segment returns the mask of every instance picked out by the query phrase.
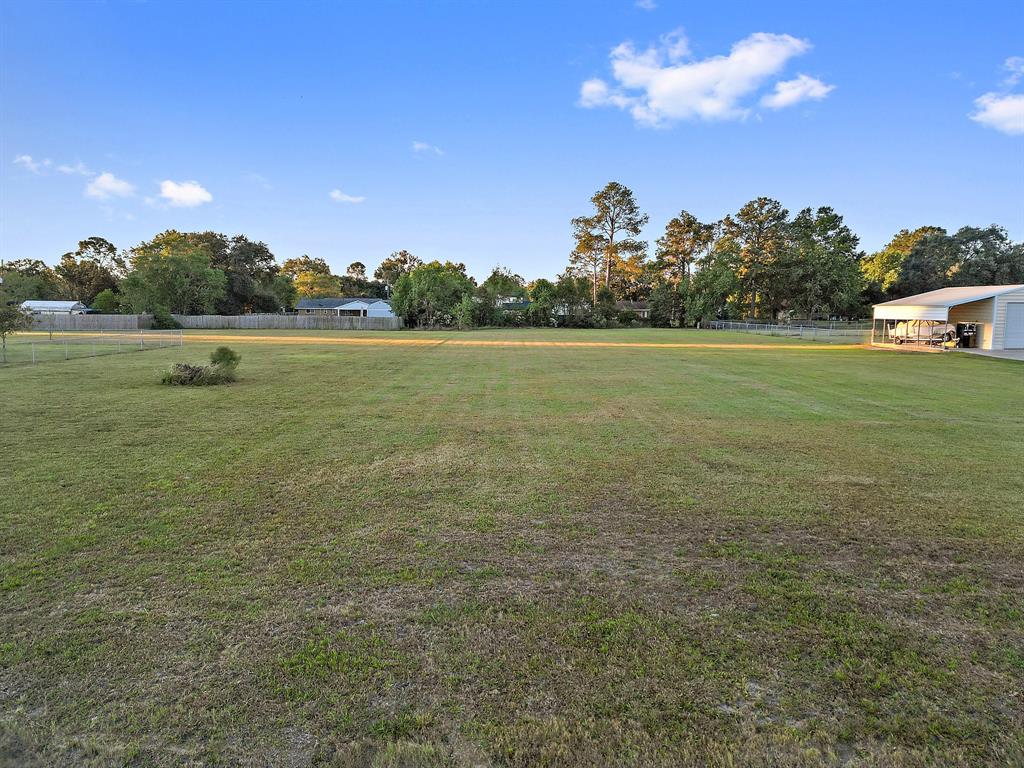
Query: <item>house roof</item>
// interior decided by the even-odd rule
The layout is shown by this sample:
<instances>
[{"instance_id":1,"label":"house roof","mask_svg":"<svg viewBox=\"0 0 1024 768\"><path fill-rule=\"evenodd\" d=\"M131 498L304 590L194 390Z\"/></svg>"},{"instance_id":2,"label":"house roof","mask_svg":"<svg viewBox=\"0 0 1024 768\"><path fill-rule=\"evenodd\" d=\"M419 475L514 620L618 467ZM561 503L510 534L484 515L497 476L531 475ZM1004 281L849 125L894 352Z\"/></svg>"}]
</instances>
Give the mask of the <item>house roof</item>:
<instances>
[{"instance_id":1,"label":"house roof","mask_svg":"<svg viewBox=\"0 0 1024 768\"><path fill-rule=\"evenodd\" d=\"M297 309L336 309L354 303L362 303L369 305L380 302L390 304L386 300L375 297L339 297L337 298L322 298L316 299L304 298L299 301L296 306Z\"/></svg>"},{"instance_id":2,"label":"house roof","mask_svg":"<svg viewBox=\"0 0 1024 768\"><path fill-rule=\"evenodd\" d=\"M983 300L1007 293L1024 289L1024 285L969 286L945 288L881 303L874 306L919 306L947 308L958 305Z\"/></svg>"},{"instance_id":3,"label":"house roof","mask_svg":"<svg viewBox=\"0 0 1024 768\"><path fill-rule=\"evenodd\" d=\"M523 300L524 301L511 301L500 304L498 308L505 310L510 310L515 311L528 309L532 302Z\"/></svg>"},{"instance_id":4,"label":"house roof","mask_svg":"<svg viewBox=\"0 0 1024 768\"><path fill-rule=\"evenodd\" d=\"M26 300L21 305L22 308L36 310L59 310L84 309L85 305L80 302L76 301L38 300Z\"/></svg>"}]
</instances>

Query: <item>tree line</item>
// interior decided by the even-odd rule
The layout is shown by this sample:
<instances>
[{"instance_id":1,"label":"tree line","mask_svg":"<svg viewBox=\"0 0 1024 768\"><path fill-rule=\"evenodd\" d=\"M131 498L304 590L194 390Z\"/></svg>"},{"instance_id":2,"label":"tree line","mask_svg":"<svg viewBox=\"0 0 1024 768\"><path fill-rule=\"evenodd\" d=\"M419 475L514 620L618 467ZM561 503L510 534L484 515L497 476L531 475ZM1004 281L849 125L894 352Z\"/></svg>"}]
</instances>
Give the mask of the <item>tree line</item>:
<instances>
[{"instance_id":1,"label":"tree line","mask_svg":"<svg viewBox=\"0 0 1024 768\"><path fill-rule=\"evenodd\" d=\"M99 236L80 241L76 250L63 254L52 268L39 259L22 259L6 262L0 269L0 305L14 305L30 299L75 300L103 313L205 314L238 314L250 312L279 312L294 309L297 299L347 296L386 297L399 270L414 267L419 261L403 250L386 258L370 280L363 262L352 262L344 275L334 275L325 260L304 255L278 262L266 244L238 235L231 237L215 232L181 232L169 230L120 253L112 243Z\"/></svg>"},{"instance_id":2,"label":"tree line","mask_svg":"<svg viewBox=\"0 0 1024 768\"><path fill-rule=\"evenodd\" d=\"M27 299L74 299L102 312L203 313L232 314L291 310L299 298L358 296L391 298L394 310L412 327L518 325L589 327L637 323L636 302L645 302L654 326L689 326L716 319L852 318L866 316L872 303L944 287L961 285L1024 283L1024 244L1012 241L1001 226L964 227L952 234L934 225L899 231L881 251L869 254L860 249L858 237L832 207L804 208L793 215L777 200L760 196L718 221L702 221L685 209L669 220L652 247L639 236L649 221L629 188L612 181L591 198L591 211L570 221L574 245L564 271L554 280L530 280L498 266L479 284L460 262L425 262L403 249L383 260L370 279L363 262L352 262L343 275L334 275L325 260L304 255L278 262L265 243L212 232L186 233L169 230L122 253L100 236L83 240L52 267L32 258L9 262L2 268L2 303L10 304Z\"/></svg>"}]
</instances>

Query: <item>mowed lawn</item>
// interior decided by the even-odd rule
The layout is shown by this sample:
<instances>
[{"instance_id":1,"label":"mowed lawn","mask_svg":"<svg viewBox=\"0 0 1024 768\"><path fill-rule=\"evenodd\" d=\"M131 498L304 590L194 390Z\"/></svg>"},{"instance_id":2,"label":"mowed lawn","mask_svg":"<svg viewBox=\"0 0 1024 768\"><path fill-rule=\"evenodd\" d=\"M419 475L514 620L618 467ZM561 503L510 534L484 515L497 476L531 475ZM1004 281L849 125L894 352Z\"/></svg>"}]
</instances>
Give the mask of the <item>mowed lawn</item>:
<instances>
[{"instance_id":1,"label":"mowed lawn","mask_svg":"<svg viewBox=\"0 0 1024 768\"><path fill-rule=\"evenodd\" d=\"M1024 364L968 356L879 352L706 331L508 331L455 334L349 334L352 338L720 343L723 348L579 347L325 344L314 339L345 334L309 332L310 345L251 340L274 332L205 332L235 337L243 359L237 385L202 389L161 387L158 374L173 360L201 361L215 345L187 339L185 348L0 369L0 763L15 765L495 766L646 765L1018 765L1024 752Z\"/></svg>"}]
</instances>

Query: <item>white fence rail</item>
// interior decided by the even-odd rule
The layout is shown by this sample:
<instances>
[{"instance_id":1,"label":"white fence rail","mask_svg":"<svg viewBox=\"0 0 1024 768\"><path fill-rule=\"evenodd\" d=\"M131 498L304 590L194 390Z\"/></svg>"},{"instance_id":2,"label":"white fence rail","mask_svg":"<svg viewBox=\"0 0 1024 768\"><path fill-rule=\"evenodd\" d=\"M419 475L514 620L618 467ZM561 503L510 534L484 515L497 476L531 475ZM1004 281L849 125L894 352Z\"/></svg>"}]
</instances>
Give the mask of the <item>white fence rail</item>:
<instances>
[{"instance_id":1,"label":"white fence rail","mask_svg":"<svg viewBox=\"0 0 1024 768\"><path fill-rule=\"evenodd\" d=\"M403 326L400 318L317 315L277 314L216 315L177 315L172 316L186 329L283 329L296 330L300 329L313 330L397 330Z\"/></svg>"},{"instance_id":2,"label":"white fence rail","mask_svg":"<svg viewBox=\"0 0 1024 768\"><path fill-rule=\"evenodd\" d=\"M0 365L34 364L56 361L184 346L184 336L181 330L89 331L64 331L58 330L51 333L16 334L9 337L5 348L0 348Z\"/></svg>"},{"instance_id":3,"label":"white fence rail","mask_svg":"<svg viewBox=\"0 0 1024 768\"><path fill-rule=\"evenodd\" d=\"M846 343L866 343L870 341L871 332L870 328L853 328L845 327L837 328L753 323L733 321L712 321L706 326L712 329L738 331L763 335L791 337L817 341L832 341Z\"/></svg>"}]
</instances>

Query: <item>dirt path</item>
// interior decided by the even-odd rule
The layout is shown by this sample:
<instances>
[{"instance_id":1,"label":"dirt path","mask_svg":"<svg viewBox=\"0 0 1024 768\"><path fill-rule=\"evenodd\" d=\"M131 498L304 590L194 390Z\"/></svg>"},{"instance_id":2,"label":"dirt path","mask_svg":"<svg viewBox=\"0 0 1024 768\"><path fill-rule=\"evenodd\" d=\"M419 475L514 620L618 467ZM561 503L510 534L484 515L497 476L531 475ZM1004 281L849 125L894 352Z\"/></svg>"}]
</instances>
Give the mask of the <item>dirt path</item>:
<instances>
[{"instance_id":1,"label":"dirt path","mask_svg":"<svg viewBox=\"0 0 1024 768\"><path fill-rule=\"evenodd\" d=\"M806 343L795 344L735 343L684 343L543 341L531 340L511 341L472 339L399 338L387 339L378 337L362 338L345 337L196 334L185 335L186 341L197 342L259 343L309 345L405 346L432 346L499 347L608 348L701 349L742 350L795 350L814 351L859 349L864 346L857 344L826 344L818 345Z\"/></svg>"}]
</instances>

